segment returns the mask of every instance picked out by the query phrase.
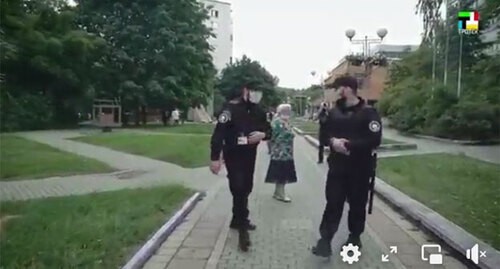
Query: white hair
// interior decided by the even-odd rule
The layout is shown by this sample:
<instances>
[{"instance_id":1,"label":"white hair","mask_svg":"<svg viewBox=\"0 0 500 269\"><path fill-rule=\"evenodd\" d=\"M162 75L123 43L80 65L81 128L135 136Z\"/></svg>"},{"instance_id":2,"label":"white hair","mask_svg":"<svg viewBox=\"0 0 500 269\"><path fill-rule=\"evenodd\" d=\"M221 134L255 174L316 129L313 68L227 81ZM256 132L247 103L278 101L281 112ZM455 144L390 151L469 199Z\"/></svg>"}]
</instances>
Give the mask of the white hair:
<instances>
[{"instance_id":1,"label":"white hair","mask_svg":"<svg viewBox=\"0 0 500 269\"><path fill-rule=\"evenodd\" d=\"M285 111L290 112L291 112L291 108L292 109L290 104L281 104L277 107L276 111L279 115L280 114Z\"/></svg>"}]
</instances>

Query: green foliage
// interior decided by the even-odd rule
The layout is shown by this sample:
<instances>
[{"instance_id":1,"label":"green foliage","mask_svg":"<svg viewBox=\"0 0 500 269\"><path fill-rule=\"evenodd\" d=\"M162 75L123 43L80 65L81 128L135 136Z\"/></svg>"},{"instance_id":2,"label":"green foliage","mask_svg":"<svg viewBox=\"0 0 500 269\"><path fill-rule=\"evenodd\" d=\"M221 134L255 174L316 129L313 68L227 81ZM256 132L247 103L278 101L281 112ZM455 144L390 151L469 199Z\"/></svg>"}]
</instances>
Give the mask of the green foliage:
<instances>
[{"instance_id":1,"label":"green foliage","mask_svg":"<svg viewBox=\"0 0 500 269\"><path fill-rule=\"evenodd\" d=\"M2 89L1 111L2 117L1 130L14 130L48 128L61 125L72 125L77 123L77 112L89 112L93 98L121 98L124 111L135 110L139 107L170 109L176 107L182 109L205 104L213 89L215 72L207 39L212 34L203 22L208 18L205 8L197 0L160 0L143 2L101 0L77 1L78 6L70 7L65 0L1 0L0 5L0 43L2 68L0 78Z\"/></svg>"},{"instance_id":2,"label":"green foliage","mask_svg":"<svg viewBox=\"0 0 500 269\"><path fill-rule=\"evenodd\" d=\"M241 96L241 91L245 85L249 87L249 88L258 90L263 92L263 98L261 104L265 107L275 107L282 101L276 89L279 80L268 71L257 61L252 60L246 56L244 56L222 70L221 76L217 83L217 87L222 96L223 96L228 100Z\"/></svg>"},{"instance_id":3,"label":"green foliage","mask_svg":"<svg viewBox=\"0 0 500 269\"><path fill-rule=\"evenodd\" d=\"M456 35L456 12L463 7L464 3L457 7L450 6L448 11L449 17L447 23L440 21L433 25L429 24L429 19L440 13L435 7L441 5L440 1L419 0L418 8L424 15L424 23L430 28L435 27L435 36L428 32L420 48L391 66L387 87L378 105L381 113L390 119L393 127L406 132L420 133L449 138L460 139L485 140L499 138L500 134L500 104L500 79L498 75L500 68L500 56L488 56L483 53L491 44L482 43L478 35ZM488 19L499 14L490 10L499 10L500 3L494 3L490 1L483 7ZM458 81L458 71L461 37L462 39L462 75L460 96L457 89ZM435 37L436 65L436 80L433 86L432 77L433 49L429 43ZM447 72L447 80L444 82L444 72ZM443 64L447 58L447 65Z\"/></svg>"}]
</instances>

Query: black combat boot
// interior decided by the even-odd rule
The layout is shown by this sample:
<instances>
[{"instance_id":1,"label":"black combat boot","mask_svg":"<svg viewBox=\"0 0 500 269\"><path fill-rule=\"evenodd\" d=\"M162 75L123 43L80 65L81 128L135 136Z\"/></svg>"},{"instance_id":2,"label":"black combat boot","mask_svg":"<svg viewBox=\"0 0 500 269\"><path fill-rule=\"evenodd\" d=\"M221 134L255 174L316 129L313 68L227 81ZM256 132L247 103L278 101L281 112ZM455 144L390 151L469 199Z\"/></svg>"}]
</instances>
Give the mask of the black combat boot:
<instances>
[{"instance_id":1,"label":"black combat boot","mask_svg":"<svg viewBox=\"0 0 500 269\"><path fill-rule=\"evenodd\" d=\"M350 243L355 246L359 246L358 247L360 250L362 247L362 243L360 239L360 236L358 236L350 234L347 240L344 245L348 245Z\"/></svg>"},{"instance_id":2,"label":"black combat boot","mask_svg":"<svg viewBox=\"0 0 500 269\"><path fill-rule=\"evenodd\" d=\"M251 246L251 243L249 235L248 230L243 228L244 229L239 229L239 247L241 251L246 252L248 251L250 246Z\"/></svg>"},{"instance_id":3,"label":"black combat boot","mask_svg":"<svg viewBox=\"0 0 500 269\"><path fill-rule=\"evenodd\" d=\"M330 242L329 241L322 238L320 239L319 239L316 246L312 248L312 254L322 257L329 257L332 255L332 251Z\"/></svg>"},{"instance_id":4,"label":"black combat boot","mask_svg":"<svg viewBox=\"0 0 500 269\"><path fill-rule=\"evenodd\" d=\"M256 225L252 223L249 221L245 222L243 225L243 227L240 227L241 225L240 225L233 219L230 224L230 228L233 229L245 228L250 231L252 231L256 229Z\"/></svg>"}]
</instances>

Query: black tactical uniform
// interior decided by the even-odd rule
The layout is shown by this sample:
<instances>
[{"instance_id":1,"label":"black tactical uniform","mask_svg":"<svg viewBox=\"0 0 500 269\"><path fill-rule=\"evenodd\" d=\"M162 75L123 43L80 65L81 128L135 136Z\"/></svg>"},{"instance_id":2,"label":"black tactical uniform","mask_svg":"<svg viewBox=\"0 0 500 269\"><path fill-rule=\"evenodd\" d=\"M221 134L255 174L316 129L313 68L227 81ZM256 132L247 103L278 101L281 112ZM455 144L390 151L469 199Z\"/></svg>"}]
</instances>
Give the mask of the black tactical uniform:
<instances>
[{"instance_id":1,"label":"black tactical uniform","mask_svg":"<svg viewBox=\"0 0 500 269\"><path fill-rule=\"evenodd\" d=\"M328 158L329 169L325 189L327 204L323 214L320 230L321 239L313 250L314 254L321 256L331 256L331 250L330 243L338 228L342 215L345 201L349 202L348 225L350 235L346 244L351 243L362 248L359 238L365 227L366 210L369 188L369 181L374 168L373 152L381 144L381 120L376 110L372 107L366 105L363 99L359 98L360 102L356 106L346 107L344 99L340 99L334 108L330 111L327 123L328 138L344 138L348 140L346 147L350 154L346 155L335 152L331 145L331 152Z\"/></svg>"},{"instance_id":2,"label":"black tactical uniform","mask_svg":"<svg viewBox=\"0 0 500 269\"><path fill-rule=\"evenodd\" d=\"M248 144L248 138L250 134L255 131L260 131L266 133L266 141L270 136L271 129L266 117L266 113L256 104L237 99L237 100L226 103L218 117L218 121L211 139L211 161L219 160L222 151L228 175L229 183L229 187L233 197L233 202L231 228L249 230L255 230L255 225L251 224L249 220L248 199L253 187L253 178L258 144Z\"/></svg>"},{"instance_id":3,"label":"black tactical uniform","mask_svg":"<svg viewBox=\"0 0 500 269\"><path fill-rule=\"evenodd\" d=\"M328 118L328 112L326 107L322 107L320 112L318 116L319 125L318 140L319 143L318 148L318 163L323 163L324 155L324 146L328 146L329 142L328 141L328 137L325 126Z\"/></svg>"}]
</instances>

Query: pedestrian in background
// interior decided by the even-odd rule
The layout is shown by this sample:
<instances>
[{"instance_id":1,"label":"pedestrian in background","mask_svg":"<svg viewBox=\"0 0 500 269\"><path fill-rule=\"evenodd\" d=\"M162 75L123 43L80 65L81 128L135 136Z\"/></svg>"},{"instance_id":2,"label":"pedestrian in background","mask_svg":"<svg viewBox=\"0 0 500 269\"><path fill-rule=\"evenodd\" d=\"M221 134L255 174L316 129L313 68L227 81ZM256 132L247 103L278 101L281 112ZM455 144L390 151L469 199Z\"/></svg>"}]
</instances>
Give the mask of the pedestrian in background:
<instances>
[{"instance_id":1,"label":"pedestrian in background","mask_svg":"<svg viewBox=\"0 0 500 269\"><path fill-rule=\"evenodd\" d=\"M319 164L323 163L324 157L324 149L326 145L327 147L329 143L325 125L328 117L328 108L327 104L323 102L320 107L320 110L317 117L319 125L318 138L319 145L318 146L318 162Z\"/></svg>"},{"instance_id":2,"label":"pedestrian in background","mask_svg":"<svg viewBox=\"0 0 500 269\"><path fill-rule=\"evenodd\" d=\"M277 109L277 116L271 123L272 130L271 141L271 150L270 163L265 180L266 183L275 183L275 191L273 197L277 200L284 202L291 202L290 198L285 191L285 185L291 183L297 182L297 177L294 162L293 151L294 135L289 121L292 111L290 104L280 104Z\"/></svg>"}]
</instances>

